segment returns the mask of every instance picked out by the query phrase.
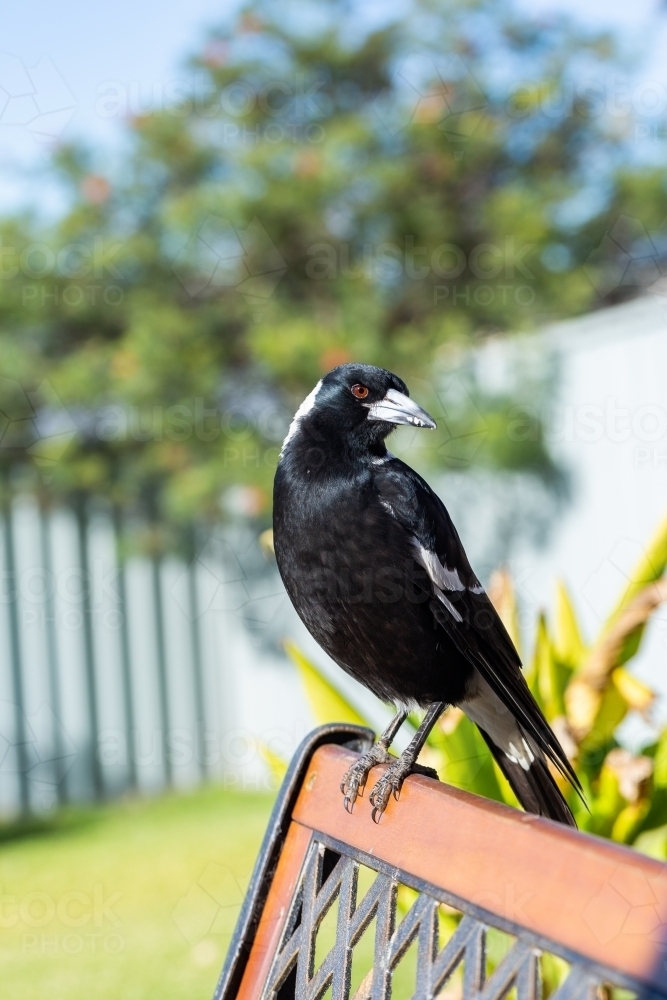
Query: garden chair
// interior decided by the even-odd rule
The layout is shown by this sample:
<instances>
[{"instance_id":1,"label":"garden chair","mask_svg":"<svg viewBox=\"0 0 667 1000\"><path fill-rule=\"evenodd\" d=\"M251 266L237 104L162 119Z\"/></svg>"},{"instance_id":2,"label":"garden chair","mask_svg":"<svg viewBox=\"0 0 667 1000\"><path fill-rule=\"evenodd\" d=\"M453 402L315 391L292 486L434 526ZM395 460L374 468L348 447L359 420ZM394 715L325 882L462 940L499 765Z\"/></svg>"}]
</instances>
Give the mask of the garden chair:
<instances>
[{"instance_id":1,"label":"garden chair","mask_svg":"<svg viewBox=\"0 0 667 1000\"><path fill-rule=\"evenodd\" d=\"M344 1000L431 1000L501 1000L507 996L522 1000L592 1000L634 996L643 998L667 996L667 866L626 848L414 774L405 782L399 802L391 801L379 824L373 823L367 796L357 802L351 815L344 810L339 785L355 754L368 749L374 734L357 726L335 725L318 728L301 745L283 782L215 994L215 1000Z\"/></svg>"}]
</instances>

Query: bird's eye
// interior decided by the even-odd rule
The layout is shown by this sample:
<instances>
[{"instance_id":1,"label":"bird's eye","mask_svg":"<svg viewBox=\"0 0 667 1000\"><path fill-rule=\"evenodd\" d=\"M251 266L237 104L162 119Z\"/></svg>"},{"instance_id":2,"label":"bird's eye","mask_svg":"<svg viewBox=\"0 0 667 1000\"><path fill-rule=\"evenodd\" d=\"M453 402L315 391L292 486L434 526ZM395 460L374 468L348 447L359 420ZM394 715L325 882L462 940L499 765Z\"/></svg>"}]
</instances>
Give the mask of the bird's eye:
<instances>
[{"instance_id":1,"label":"bird's eye","mask_svg":"<svg viewBox=\"0 0 667 1000\"><path fill-rule=\"evenodd\" d=\"M351 387L351 391L354 396L358 399L365 399L369 393L369 388L361 384L356 384Z\"/></svg>"}]
</instances>

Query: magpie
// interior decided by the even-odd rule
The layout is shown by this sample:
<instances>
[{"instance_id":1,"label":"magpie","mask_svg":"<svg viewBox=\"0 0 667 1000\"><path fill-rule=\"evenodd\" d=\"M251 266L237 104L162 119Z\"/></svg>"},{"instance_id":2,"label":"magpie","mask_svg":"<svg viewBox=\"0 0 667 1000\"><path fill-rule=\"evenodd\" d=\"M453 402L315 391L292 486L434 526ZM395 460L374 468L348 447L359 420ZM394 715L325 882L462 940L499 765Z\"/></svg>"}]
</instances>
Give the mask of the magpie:
<instances>
[{"instance_id":1,"label":"magpie","mask_svg":"<svg viewBox=\"0 0 667 1000\"><path fill-rule=\"evenodd\" d=\"M578 779L564 751L532 695L522 673L520 657L469 561L446 507L421 476L386 449L385 440L396 425L435 429L435 421L411 399L404 381L386 370L353 362L335 368L322 378L297 409L282 447L274 482L274 547L280 574L292 603L309 632L339 666L396 709L396 715L370 751L358 759L345 774L341 787L345 806L350 812L376 763L391 764L369 794L373 819L378 822L392 794L398 799L404 778L415 770L435 774L417 764L417 756L445 707L458 705L476 725L523 808L574 827L574 817L549 769L549 763L580 792ZM405 751L397 758L388 750L411 709L426 708L424 719Z\"/></svg>"}]
</instances>

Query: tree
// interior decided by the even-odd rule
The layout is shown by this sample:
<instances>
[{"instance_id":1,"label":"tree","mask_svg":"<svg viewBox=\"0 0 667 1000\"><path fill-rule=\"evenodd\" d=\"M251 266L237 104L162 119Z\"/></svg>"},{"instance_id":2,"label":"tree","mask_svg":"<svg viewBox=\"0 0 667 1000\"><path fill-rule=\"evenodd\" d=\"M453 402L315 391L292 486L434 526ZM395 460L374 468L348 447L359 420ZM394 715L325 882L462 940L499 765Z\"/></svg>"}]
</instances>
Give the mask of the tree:
<instances>
[{"instance_id":1,"label":"tree","mask_svg":"<svg viewBox=\"0 0 667 1000\"><path fill-rule=\"evenodd\" d=\"M4 441L5 462L24 463L31 445L53 492L84 490L128 502L148 499L177 520L201 511L218 516L220 495L232 482L249 484L241 506L252 514L266 510L277 447L295 403L330 366L353 357L435 382L454 352L494 332L534 327L546 318L578 313L629 291L617 281L593 283L587 262L627 205L667 215L664 176L633 165L626 143L598 91L585 83L619 64L609 38L582 34L566 22L528 23L504 4L414 1L408 13L376 30L363 29L363 10L336 0L298 18L287 5L257 1L192 59L191 87L153 111L128 120L128 154L121 170L106 175L96 154L75 146L60 149L53 164L70 196L68 212L48 229L33 218L6 219L2 227L0 331L7 383L0 387L3 412L19 414ZM496 429L476 459L551 474L539 432L507 437L509 399L501 395L483 403ZM100 98L102 114L127 113L125 93L111 88ZM588 211L584 202L593 185L605 195ZM62 429L68 417L74 424L66 452Z\"/></svg>"}]
</instances>

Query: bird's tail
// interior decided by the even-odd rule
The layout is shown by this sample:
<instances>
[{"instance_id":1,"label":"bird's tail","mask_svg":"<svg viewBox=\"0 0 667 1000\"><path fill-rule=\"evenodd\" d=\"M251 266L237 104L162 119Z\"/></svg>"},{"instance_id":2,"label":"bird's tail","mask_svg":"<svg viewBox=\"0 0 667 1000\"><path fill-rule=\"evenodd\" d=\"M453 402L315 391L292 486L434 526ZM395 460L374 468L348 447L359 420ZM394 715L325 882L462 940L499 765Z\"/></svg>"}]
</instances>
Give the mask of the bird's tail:
<instances>
[{"instance_id":1,"label":"bird's tail","mask_svg":"<svg viewBox=\"0 0 667 1000\"><path fill-rule=\"evenodd\" d=\"M520 803L525 810L571 826L576 827L576 823L569 807L548 767L540 751L536 752L528 765L511 759L506 752L499 748L482 728L478 727L492 754Z\"/></svg>"},{"instance_id":2,"label":"bird's tail","mask_svg":"<svg viewBox=\"0 0 667 1000\"><path fill-rule=\"evenodd\" d=\"M532 703L535 730L543 735L542 745L532 733L517 720L514 713L500 698L484 678L478 675L474 680L474 687L469 697L459 706L478 727L490 750L523 808L528 811L576 827L573 815L548 767L546 754L541 745L558 748L569 769L565 773L569 775L571 768L556 738L536 703ZM557 765L561 757L555 756Z\"/></svg>"}]
</instances>

